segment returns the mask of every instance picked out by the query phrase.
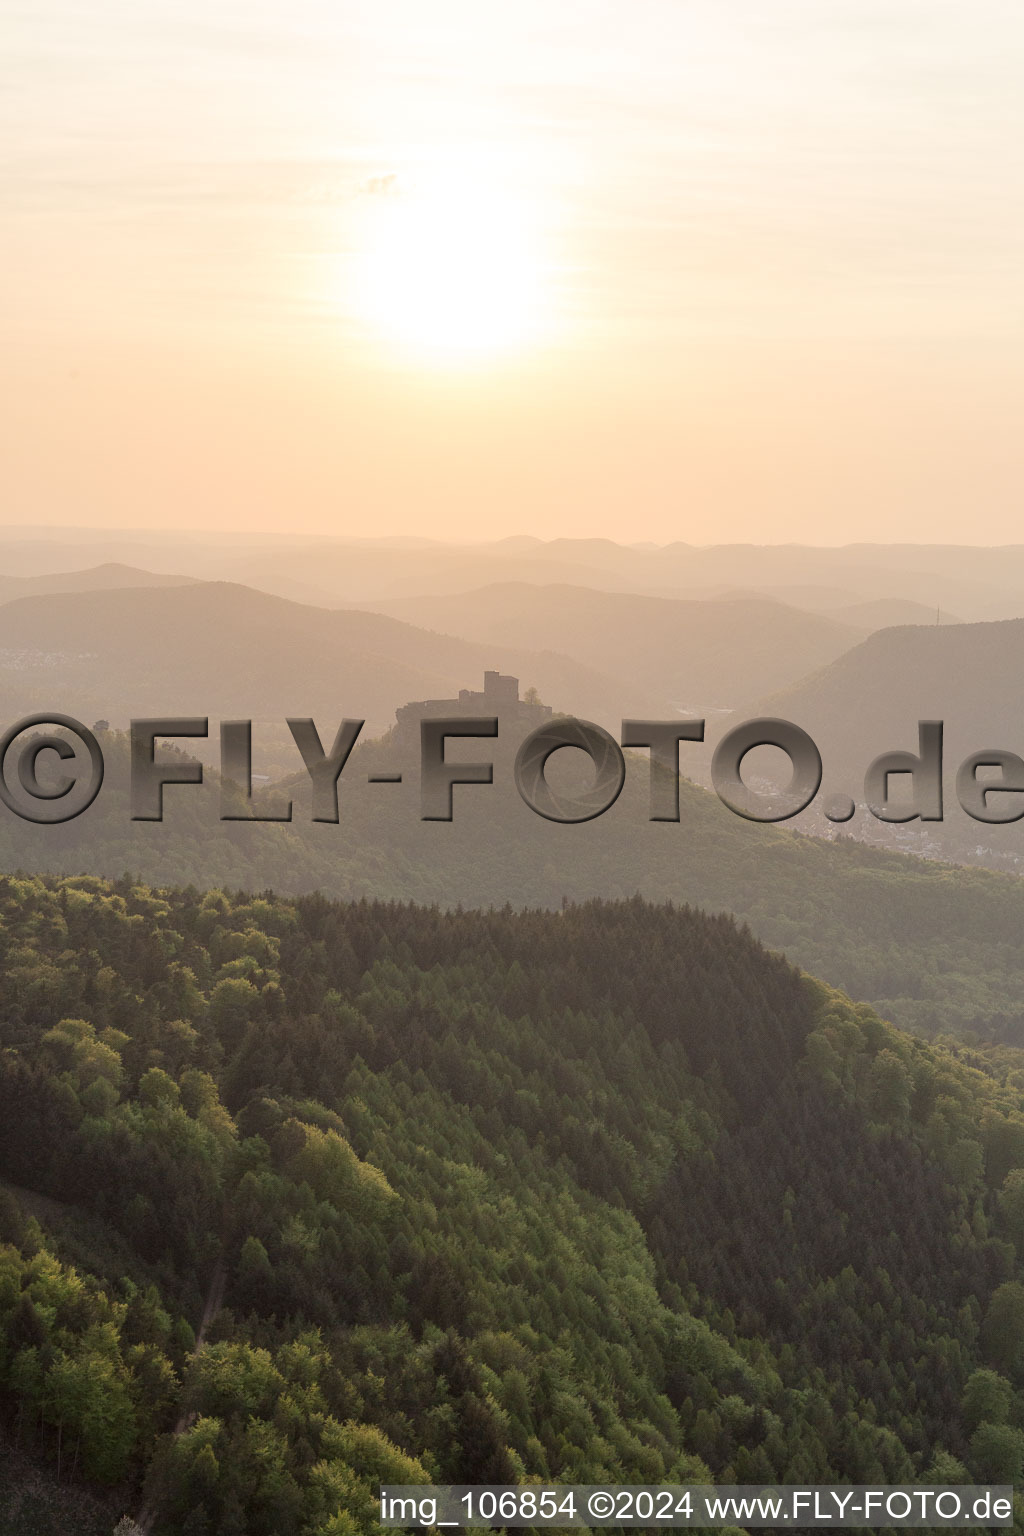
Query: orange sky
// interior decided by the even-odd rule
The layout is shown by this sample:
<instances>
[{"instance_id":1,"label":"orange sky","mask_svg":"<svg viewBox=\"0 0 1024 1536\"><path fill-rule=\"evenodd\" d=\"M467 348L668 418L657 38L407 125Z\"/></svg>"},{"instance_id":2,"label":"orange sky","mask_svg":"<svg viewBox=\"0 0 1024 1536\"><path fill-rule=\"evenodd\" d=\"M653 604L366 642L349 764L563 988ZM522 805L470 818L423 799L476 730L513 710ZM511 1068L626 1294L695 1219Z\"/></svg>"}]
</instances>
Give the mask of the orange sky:
<instances>
[{"instance_id":1,"label":"orange sky","mask_svg":"<svg viewBox=\"0 0 1024 1536\"><path fill-rule=\"evenodd\" d=\"M2 496L6 522L197 526L481 538L519 532L659 540L1000 540L1020 537L1024 207L1024 14L1016 4L938 0L637 0L637 4L390 0L375 3L110 0L97 8L46 0L10 9L0 110L5 238Z\"/></svg>"}]
</instances>

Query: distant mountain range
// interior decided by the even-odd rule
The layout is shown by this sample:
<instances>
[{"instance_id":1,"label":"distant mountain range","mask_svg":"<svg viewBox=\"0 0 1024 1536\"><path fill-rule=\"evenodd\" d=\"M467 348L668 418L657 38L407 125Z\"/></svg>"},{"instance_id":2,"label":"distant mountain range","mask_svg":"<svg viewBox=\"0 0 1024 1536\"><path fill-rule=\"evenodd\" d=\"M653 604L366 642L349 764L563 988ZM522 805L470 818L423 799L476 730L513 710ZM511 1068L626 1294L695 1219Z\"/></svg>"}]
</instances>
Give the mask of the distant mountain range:
<instances>
[{"instance_id":1,"label":"distant mountain range","mask_svg":"<svg viewBox=\"0 0 1024 1536\"><path fill-rule=\"evenodd\" d=\"M573 586L506 583L451 597L422 597L381 603L379 609L407 622L484 643L507 643L522 647L544 644L632 685L638 683L679 710L698 715L737 707L741 702L827 664L858 643L862 630L753 595L713 601L692 601L603 592Z\"/></svg>"},{"instance_id":2,"label":"distant mountain range","mask_svg":"<svg viewBox=\"0 0 1024 1536\"><path fill-rule=\"evenodd\" d=\"M706 782L711 745L733 720L767 712L795 720L812 734L826 762L822 797L797 826L832 835L820 807L833 791L861 799L864 768L883 749L915 748L917 719L942 718L946 726L948 811L944 825L885 826L858 812L847 832L922 854L1024 869L1024 828L979 826L964 816L953 798L952 773L967 753L995 745L1024 753L1023 619L956 622L976 602L982 581L1024 582L1024 549L854 546L839 550L792 547L639 548L598 540L506 540L478 547L304 540L276 547L270 539L83 535L76 550L84 558L133 550L166 570L109 560L80 569L11 570L13 566L54 566L75 551L67 535L31 540L0 533L0 659L0 712L7 718L46 707L122 725L138 714L189 712L257 721L257 768L277 775L295 760L285 716L363 717L367 736L388 730L397 707L413 699L445 699L480 683L485 668L512 673L556 707L616 729L624 716L694 714L708 720L708 751L687 748L686 768ZM218 565L234 565L294 587L318 572L324 589L420 586L418 591L339 608L336 596L319 606L207 576ZM715 598L669 597L607 587L652 579L661 577L731 579ZM935 588L964 600L957 608L931 607L906 594L850 599L855 578L913 591L923 570ZM531 578L455 590L481 570L525 570ZM586 570L595 586L549 579L562 569Z\"/></svg>"},{"instance_id":3,"label":"distant mountain range","mask_svg":"<svg viewBox=\"0 0 1024 1536\"><path fill-rule=\"evenodd\" d=\"M381 614L320 609L229 583L203 583L62 593L60 603L45 595L18 598L0 606L0 705L6 708L57 708L122 724L134 716L185 712L276 721L282 726L288 715L365 718L368 734L390 728L397 707L411 699L451 698L464 686L479 686L486 668L513 674L574 713L616 720L632 709L664 710L664 703L638 679L629 686L591 666L545 648L519 649L513 644L481 644L427 632Z\"/></svg>"},{"instance_id":4,"label":"distant mountain range","mask_svg":"<svg viewBox=\"0 0 1024 1536\"><path fill-rule=\"evenodd\" d=\"M372 604L405 597L450 595L508 581L583 586L610 591L705 599L744 589L816 611L835 613L858 604L894 599L919 605L930 618L937 608L972 621L1024 616L1024 544L999 547L855 544L839 547L728 545L699 547L679 542L660 547L620 544L607 539L543 539L517 537L468 545L409 540L356 540L221 533L62 529L31 535L23 528L0 529L0 570L12 575L41 575L107 562L120 562L149 570L240 582L299 600L324 604Z\"/></svg>"}]
</instances>

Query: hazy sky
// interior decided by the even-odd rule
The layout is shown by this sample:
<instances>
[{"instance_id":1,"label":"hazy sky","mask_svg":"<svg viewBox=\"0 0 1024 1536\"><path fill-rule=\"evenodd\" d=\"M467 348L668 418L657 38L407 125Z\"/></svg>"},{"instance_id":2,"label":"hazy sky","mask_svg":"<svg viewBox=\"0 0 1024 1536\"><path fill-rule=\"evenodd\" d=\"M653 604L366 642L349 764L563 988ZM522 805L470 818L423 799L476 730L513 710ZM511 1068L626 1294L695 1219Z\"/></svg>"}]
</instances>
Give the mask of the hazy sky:
<instances>
[{"instance_id":1,"label":"hazy sky","mask_svg":"<svg viewBox=\"0 0 1024 1536\"><path fill-rule=\"evenodd\" d=\"M2 522L210 526L479 538L521 532L664 540L1018 539L1021 535L1024 353L1024 9L1017 0L515 0L202 0L6 0L0 86L4 328Z\"/></svg>"}]
</instances>

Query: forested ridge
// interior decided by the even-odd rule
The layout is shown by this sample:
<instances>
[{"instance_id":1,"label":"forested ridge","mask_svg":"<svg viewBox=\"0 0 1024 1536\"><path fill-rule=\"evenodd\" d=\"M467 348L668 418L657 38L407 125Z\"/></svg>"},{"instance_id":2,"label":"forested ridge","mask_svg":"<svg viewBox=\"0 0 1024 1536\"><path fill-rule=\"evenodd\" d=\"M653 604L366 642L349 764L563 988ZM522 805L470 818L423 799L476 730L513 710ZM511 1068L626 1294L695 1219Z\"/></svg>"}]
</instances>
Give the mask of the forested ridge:
<instances>
[{"instance_id":1,"label":"forested ridge","mask_svg":"<svg viewBox=\"0 0 1024 1536\"><path fill-rule=\"evenodd\" d=\"M733 913L767 944L855 998L871 1002L884 1017L922 1034L1024 1043L1024 987L1018 955L1024 927L1024 880L978 868L964 868L867 847L849 838L830 842L744 821L722 806L714 794L682 780L679 824L649 822L648 764L632 753L624 792L607 814L588 824L558 827L524 806L511 781L512 743L486 741L449 744L449 754L496 759L494 787L457 787L452 823L421 822L414 752L393 739L357 746L340 779L338 825L309 822L308 778L302 770L287 787L295 802L293 824L220 821L219 783L211 769L205 785L167 788L163 823L131 822L129 802L127 738L111 731L102 738L108 773L98 800L84 815L62 826L33 826L0 807L0 868L74 874L86 871L116 878L129 869L149 883L276 890L293 895L317 890L341 899L392 899L454 907L521 906L558 908L563 900L643 897ZM367 785L367 771L405 771L403 785ZM337 722L319 722L328 743Z\"/></svg>"},{"instance_id":2,"label":"forested ridge","mask_svg":"<svg viewBox=\"0 0 1024 1536\"><path fill-rule=\"evenodd\" d=\"M1024 1465L1024 1068L1016 1052L945 1049L902 1033L764 949L729 919L635 900L515 914L164 889L96 878L0 878L0 1387L5 1437L59 1486L103 1489L156 1533L339 1536L374 1531L378 1483L523 1479L769 1481L1014 1480ZM198 1352L195 1333L211 1295L219 1302Z\"/></svg>"}]
</instances>

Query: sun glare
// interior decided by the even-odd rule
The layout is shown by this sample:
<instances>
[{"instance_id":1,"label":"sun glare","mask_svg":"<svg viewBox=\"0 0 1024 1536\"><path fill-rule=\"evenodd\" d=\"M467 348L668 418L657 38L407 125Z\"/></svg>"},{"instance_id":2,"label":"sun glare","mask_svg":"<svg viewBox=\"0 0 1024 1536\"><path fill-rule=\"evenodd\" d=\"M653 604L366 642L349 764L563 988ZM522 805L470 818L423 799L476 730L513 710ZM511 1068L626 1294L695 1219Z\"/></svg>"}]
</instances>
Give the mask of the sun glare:
<instances>
[{"instance_id":1,"label":"sun glare","mask_svg":"<svg viewBox=\"0 0 1024 1536\"><path fill-rule=\"evenodd\" d=\"M361 249L356 265L355 300L360 318L399 347L430 360L444 362L477 361L522 349L538 334L541 316L541 271L537 235L524 208L511 195L471 180L433 177L406 188L397 177L378 182L364 201Z\"/></svg>"}]
</instances>

